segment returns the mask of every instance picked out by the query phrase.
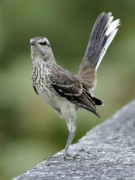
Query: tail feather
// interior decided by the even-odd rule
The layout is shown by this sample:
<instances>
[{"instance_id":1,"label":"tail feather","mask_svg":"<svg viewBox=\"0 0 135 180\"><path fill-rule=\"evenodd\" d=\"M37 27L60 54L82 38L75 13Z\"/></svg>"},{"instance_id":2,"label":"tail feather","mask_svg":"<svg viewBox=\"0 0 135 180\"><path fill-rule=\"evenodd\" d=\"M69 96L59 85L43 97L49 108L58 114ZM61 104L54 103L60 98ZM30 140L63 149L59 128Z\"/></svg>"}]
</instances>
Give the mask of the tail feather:
<instances>
[{"instance_id":1,"label":"tail feather","mask_svg":"<svg viewBox=\"0 0 135 180\"><path fill-rule=\"evenodd\" d=\"M118 28L117 28L111 32L108 36L106 35L104 38L102 45L101 54L100 52L99 60L98 58L96 64L96 68L97 70L99 66L107 50L109 46L116 34L118 30ZM105 33L107 34L107 32Z\"/></svg>"},{"instance_id":2,"label":"tail feather","mask_svg":"<svg viewBox=\"0 0 135 180\"><path fill-rule=\"evenodd\" d=\"M120 25L120 19L113 21L113 17L111 13L106 13L108 14L102 13L101 13L99 17L97 19L92 30L92 31L87 48L84 57L90 60L93 64L93 65L98 66L102 59L106 51L113 39L118 29L117 27Z\"/></svg>"},{"instance_id":3,"label":"tail feather","mask_svg":"<svg viewBox=\"0 0 135 180\"><path fill-rule=\"evenodd\" d=\"M94 86L94 82L96 77L96 71L98 68L104 56L107 49L112 41L118 30L118 26L120 25L120 20L118 19L114 21L113 20L114 16L113 18L112 13L107 13L105 14L104 12L100 14L95 23L92 30L89 41L87 47L84 57L80 66L79 76L84 80L89 83L90 87Z\"/></svg>"}]
</instances>

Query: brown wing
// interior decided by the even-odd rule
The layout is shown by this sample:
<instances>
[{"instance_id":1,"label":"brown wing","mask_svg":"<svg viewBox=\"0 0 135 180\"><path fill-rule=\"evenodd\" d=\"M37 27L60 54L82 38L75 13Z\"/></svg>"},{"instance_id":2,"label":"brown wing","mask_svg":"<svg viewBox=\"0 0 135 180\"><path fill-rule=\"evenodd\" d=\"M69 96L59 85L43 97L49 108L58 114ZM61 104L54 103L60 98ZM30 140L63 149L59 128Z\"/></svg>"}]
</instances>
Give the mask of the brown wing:
<instances>
[{"instance_id":1,"label":"brown wing","mask_svg":"<svg viewBox=\"0 0 135 180\"><path fill-rule=\"evenodd\" d=\"M49 78L50 82L57 93L64 98L65 98L71 102L75 104L76 104L77 107L81 107L86 109L92 112L98 116L99 116L97 112L96 111L95 102L91 96L88 90L84 85L78 78L74 76L70 73L59 67L60 68L56 70L56 68L49 76Z\"/></svg>"}]
</instances>

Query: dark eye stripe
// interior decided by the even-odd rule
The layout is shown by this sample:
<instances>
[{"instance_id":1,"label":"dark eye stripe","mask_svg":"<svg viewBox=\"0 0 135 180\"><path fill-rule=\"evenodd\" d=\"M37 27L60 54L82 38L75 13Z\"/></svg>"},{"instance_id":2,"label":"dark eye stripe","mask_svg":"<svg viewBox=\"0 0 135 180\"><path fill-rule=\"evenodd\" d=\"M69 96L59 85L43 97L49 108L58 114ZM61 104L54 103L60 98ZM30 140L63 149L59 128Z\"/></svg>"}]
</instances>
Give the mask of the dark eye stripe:
<instances>
[{"instance_id":1,"label":"dark eye stripe","mask_svg":"<svg viewBox=\"0 0 135 180\"><path fill-rule=\"evenodd\" d=\"M41 45L47 45L47 42L45 41L43 42L38 43Z\"/></svg>"},{"instance_id":2,"label":"dark eye stripe","mask_svg":"<svg viewBox=\"0 0 135 180\"><path fill-rule=\"evenodd\" d=\"M39 44L44 46L48 45L47 46L50 47L50 45L46 43L48 42L44 41L44 42L40 42Z\"/></svg>"}]
</instances>

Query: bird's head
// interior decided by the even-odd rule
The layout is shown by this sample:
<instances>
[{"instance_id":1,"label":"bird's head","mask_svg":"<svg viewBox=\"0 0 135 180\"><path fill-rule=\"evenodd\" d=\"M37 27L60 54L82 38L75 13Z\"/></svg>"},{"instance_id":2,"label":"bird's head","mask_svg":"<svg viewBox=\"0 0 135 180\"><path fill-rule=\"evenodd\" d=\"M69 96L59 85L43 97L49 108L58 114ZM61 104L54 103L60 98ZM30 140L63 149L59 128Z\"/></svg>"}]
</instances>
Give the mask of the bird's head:
<instances>
[{"instance_id":1,"label":"bird's head","mask_svg":"<svg viewBox=\"0 0 135 180\"><path fill-rule=\"evenodd\" d=\"M51 47L49 42L47 38L43 37L37 37L30 39L31 51L32 60L33 59L38 58L43 60L46 61L47 61L52 59L53 61L53 55Z\"/></svg>"}]
</instances>

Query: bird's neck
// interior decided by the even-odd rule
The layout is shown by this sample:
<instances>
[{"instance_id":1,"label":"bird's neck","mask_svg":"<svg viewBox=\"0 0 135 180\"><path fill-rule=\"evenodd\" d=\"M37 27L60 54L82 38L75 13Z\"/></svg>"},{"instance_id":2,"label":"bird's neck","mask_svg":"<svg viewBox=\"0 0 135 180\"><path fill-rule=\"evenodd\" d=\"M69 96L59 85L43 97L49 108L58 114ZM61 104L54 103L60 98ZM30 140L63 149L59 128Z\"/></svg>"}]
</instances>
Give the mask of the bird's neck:
<instances>
[{"instance_id":1,"label":"bird's neck","mask_svg":"<svg viewBox=\"0 0 135 180\"><path fill-rule=\"evenodd\" d=\"M42 66L43 65L45 67L47 67L53 64L57 64L56 63L54 56L44 56L44 58L39 56L38 57L34 56L36 57L32 57L32 66L34 70L37 66L38 65Z\"/></svg>"},{"instance_id":2,"label":"bird's neck","mask_svg":"<svg viewBox=\"0 0 135 180\"><path fill-rule=\"evenodd\" d=\"M53 63L51 62L56 63L55 59L53 54L52 53L50 54L46 54L42 56L42 60L46 63Z\"/></svg>"},{"instance_id":3,"label":"bird's neck","mask_svg":"<svg viewBox=\"0 0 135 180\"><path fill-rule=\"evenodd\" d=\"M51 64L51 63L55 64L56 62L53 54L49 54L43 55L41 53L40 57L39 55L37 56L33 56L32 54L32 63L34 67L37 63L40 63L43 64L41 63L46 64Z\"/></svg>"}]
</instances>

